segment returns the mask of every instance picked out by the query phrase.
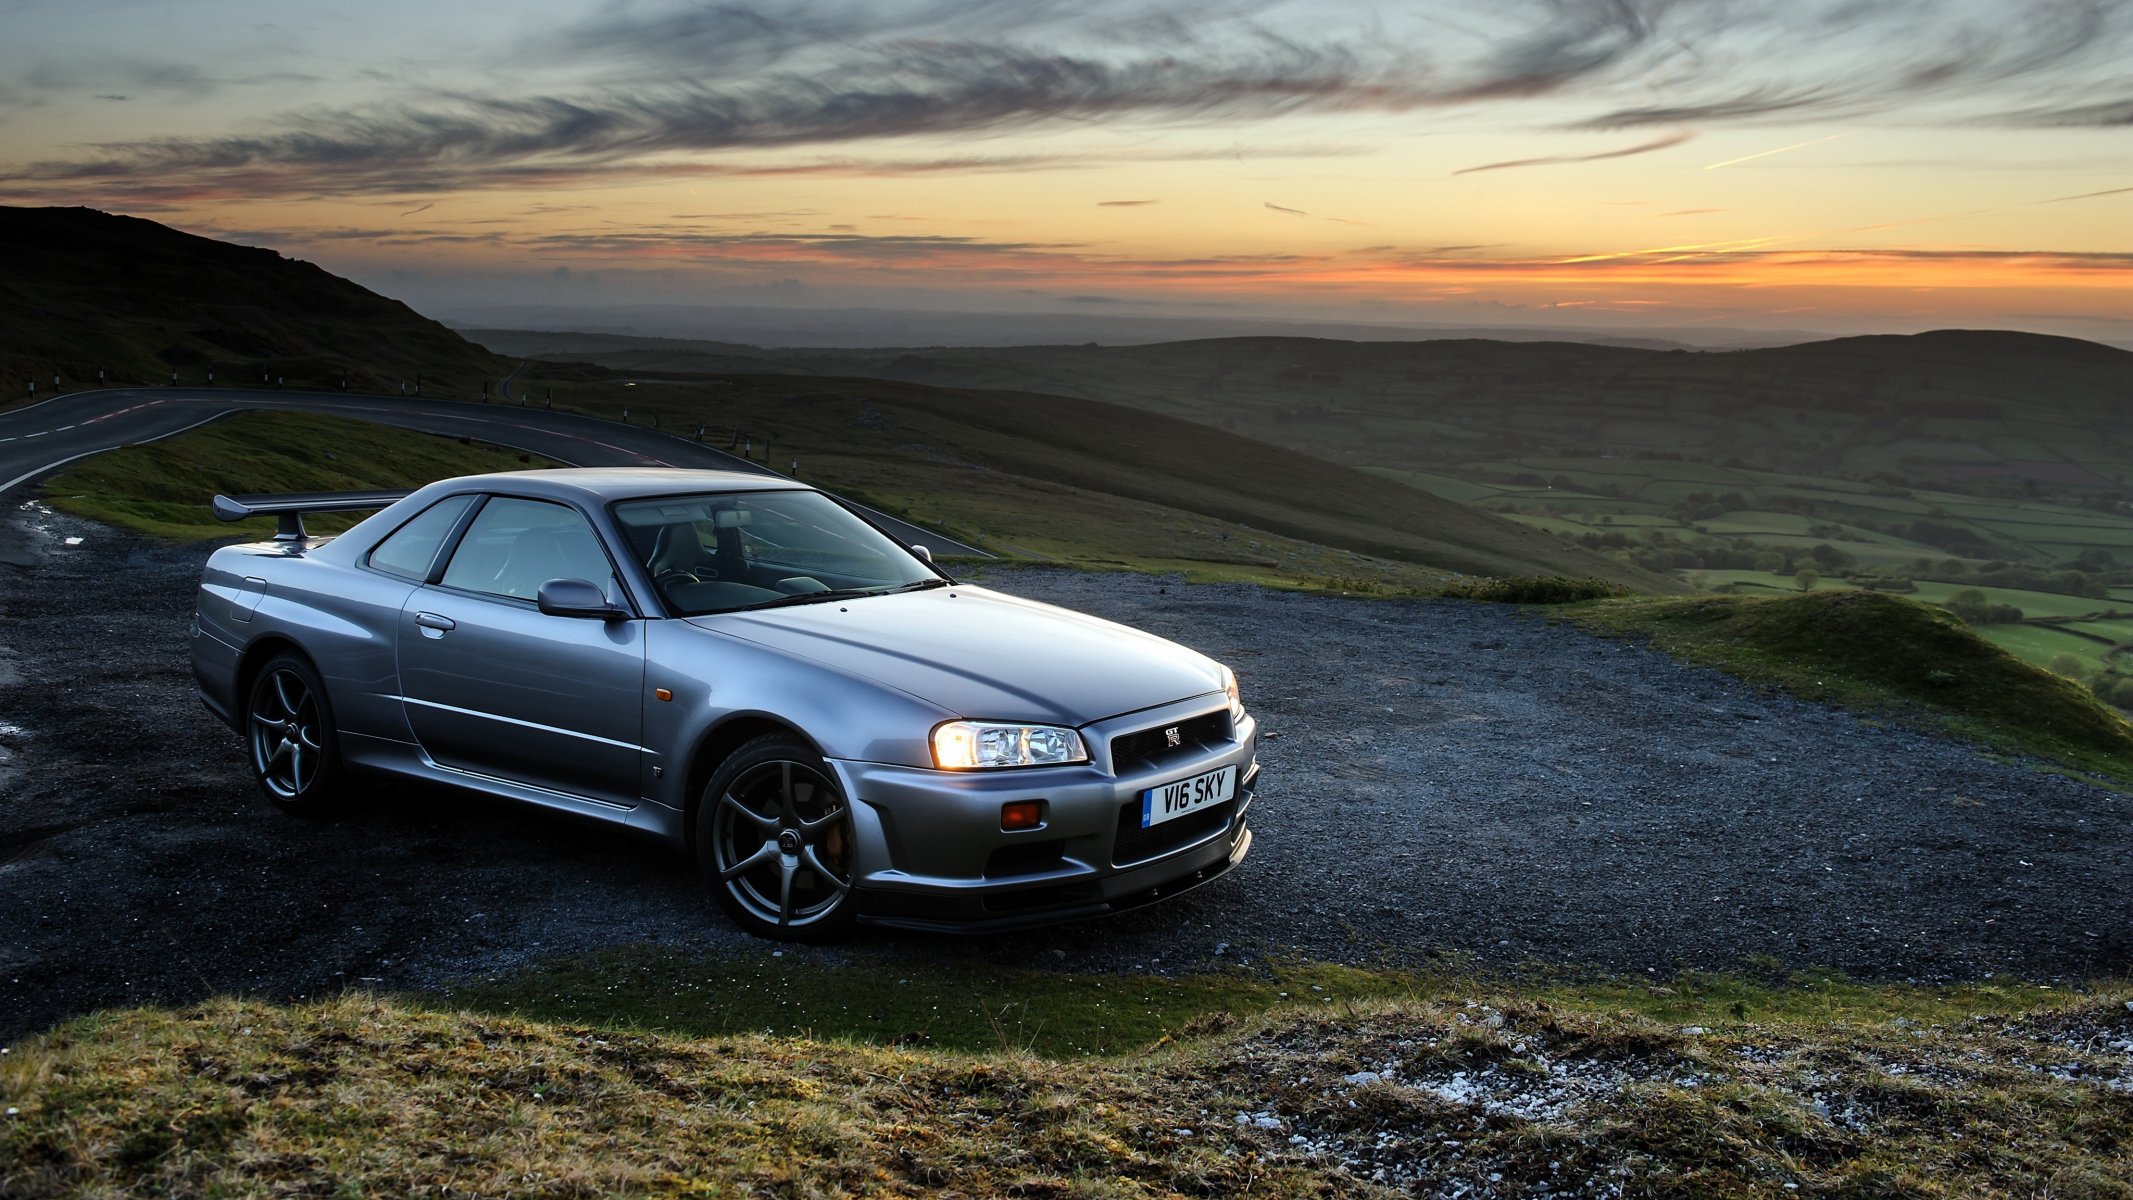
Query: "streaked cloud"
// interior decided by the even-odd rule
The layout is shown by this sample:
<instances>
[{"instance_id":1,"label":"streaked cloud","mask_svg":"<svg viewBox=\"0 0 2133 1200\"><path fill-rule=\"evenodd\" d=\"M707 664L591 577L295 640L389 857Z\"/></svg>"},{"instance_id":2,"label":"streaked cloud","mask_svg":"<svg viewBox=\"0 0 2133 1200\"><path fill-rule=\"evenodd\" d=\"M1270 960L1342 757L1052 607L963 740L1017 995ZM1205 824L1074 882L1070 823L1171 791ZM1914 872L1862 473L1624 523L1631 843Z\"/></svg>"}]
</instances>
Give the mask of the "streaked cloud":
<instances>
[{"instance_id":1,"label":"streaked cloud","mask_svg":"<svg viewBox=\"0 0 2133 1200\"><path fill-rule=\"evenodd\" d=\"M1675 147L1693 139L1696 135L1690 131L1681 131L1667 136L1634 145L1588 154L1547 156L1495 162L1454 171L1452 175L1462 175L1513 168L1601 161L1650 153Z\"/></svg>"},{"instance_id":2,"label":"streaked cloud","mask_svg":"<svg viewBox=\"0 0 2133 1200\"><path fill-rule=\"evenodd\" d=\"M1588 129L1666 124L1683 132L1604 154L1528 157L1468 167L1464 173L1647 153L1686 140L1688 127L1788 115L1865 114L1931 106L1932 119L2111 126L2127 123L2129 100L2068 100L2065 88L2106 76L2132 49L2124 0L2008 5L1972 0L1805 0L1780 6L1635 0L1518 0L1463 14L1479 24L1462 37L1425 37L1411 21L1386 32L1371 13L1315 18L1298 6L1213 1L1162 14L1121 0L926 0L898 5L801 1L787 5L620 3L530 37L522 47L580 67L589 84L548 92L466 91L297 110L256 127L207 136L146 135L8 171L46 186L73 179L88 188L155 177L196 193L313 194L532 186L657 174L665 163L697 156L1106 123L1175 127L1252 124L1305 115L1435 113L1548 99L1599 110L1567 124ZM241 83L317 81L297 72L243 74L125 57L92 64L39 63L30 76L121 95L149 89L196 95ZM941 170L1010 166L1018 155L939 159Z\"/></svg>"}]
</instances>

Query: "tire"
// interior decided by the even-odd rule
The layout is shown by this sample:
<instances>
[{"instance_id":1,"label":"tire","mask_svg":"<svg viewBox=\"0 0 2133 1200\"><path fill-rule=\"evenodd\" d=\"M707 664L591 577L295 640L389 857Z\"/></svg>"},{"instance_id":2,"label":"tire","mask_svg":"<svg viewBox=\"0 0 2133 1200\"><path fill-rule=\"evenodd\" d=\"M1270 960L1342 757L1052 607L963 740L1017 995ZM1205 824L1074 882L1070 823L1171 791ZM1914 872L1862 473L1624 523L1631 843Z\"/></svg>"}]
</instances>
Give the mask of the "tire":
<instances>
[{"instance_id":1,"label":"tire","mask_svg":"<svg viewBox=\"0 0 2133 1200\"><path fill-rule=\"evenodd\" d=\"M852 898L854 840L849 803L823 759L805 742L790 734L771 732L747 742L717 768L699 800L695 825L697 859L708 887L723 910L747 932L770 939L815 942L832 940L850 932L856 911Z\"/></svg>"},{"instance_id":2,"label":"tire","mask_svg":"<svg viewBox=\"0 0 2133 1200\"><path fill-rule=\"evenodd\" d=\"M286 812L309 815L327 812L345 798L347 778L339 753L331 706L322 680L307 659L286 652L269 660L256 675L247 696L244 725L246 746L256 783L269 801Z\"/></svg>"}]
</instances>

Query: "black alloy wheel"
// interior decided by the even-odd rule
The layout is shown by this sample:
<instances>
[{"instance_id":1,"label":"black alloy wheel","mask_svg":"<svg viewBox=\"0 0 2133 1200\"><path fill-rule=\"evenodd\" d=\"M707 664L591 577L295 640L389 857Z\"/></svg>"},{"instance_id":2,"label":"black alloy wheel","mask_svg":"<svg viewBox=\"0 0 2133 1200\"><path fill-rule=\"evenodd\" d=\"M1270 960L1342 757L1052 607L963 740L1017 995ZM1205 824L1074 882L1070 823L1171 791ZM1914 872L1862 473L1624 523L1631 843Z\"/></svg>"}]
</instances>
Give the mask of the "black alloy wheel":
<instances>
[{"instance_id":1,"label":"black alloy wheel","mask_svg":"<svg viewBox=\"0 0 2133 1200\"><path fill-rule=\"evenodd\" d=\"M285 811L307 813L321 812L342 796L344 780L330 706L322 680L307 661L293 654L282 654L267 662L253 679L245 712L245 730L255 779L267 798Z\"/></svg>"},{"instance_id":2,"label":"black alloy wheel","mask_svg":"<svg viewBox=\"0 0 2133 1200\"><path fill-rule=\"evenodd\" d=\"M783 940L820 941L843 935L852 925L853 835L849 805L821 756L799 738L779 733L754 738L729 758L712 777L699 802L696 830L699 864L718 903L741 927L759 936Z\"/></svg>"}]
</instances>

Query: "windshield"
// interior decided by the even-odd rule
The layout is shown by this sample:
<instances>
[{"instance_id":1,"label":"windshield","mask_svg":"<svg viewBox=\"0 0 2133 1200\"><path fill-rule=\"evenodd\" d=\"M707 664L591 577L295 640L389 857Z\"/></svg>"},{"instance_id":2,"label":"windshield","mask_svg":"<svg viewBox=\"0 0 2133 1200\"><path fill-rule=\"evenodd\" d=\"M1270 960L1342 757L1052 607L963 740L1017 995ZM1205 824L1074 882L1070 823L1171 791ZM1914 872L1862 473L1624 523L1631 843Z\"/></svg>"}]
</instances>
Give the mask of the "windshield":
<instances>
[{"instance_id":1,"label":"windshield","mask_svg":"<svg viewBox=\"0 0 2133 1200\"><path fill-rule=\"evenodd\" d=\"M939 575L892 540L823 495L810 491L756 491L671 497L615 504L613 511L632 552L646 568L670 608L685 617L904 590L945 583Z\"/></svg>"}]
</instances>

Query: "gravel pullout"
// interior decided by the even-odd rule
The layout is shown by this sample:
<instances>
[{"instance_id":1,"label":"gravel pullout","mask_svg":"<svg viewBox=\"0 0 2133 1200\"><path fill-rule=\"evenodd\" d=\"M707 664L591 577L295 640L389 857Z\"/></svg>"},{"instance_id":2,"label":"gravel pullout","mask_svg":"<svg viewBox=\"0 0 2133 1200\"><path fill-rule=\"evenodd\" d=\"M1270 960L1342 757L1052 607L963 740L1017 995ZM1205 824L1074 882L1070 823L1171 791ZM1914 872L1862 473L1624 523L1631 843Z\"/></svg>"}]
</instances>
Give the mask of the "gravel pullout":
<instances>
[{"instance_id":1,"label":"gravel pullout","mask_svg":"<svg viewBox=\"0 0 2133 1200\"><path fill-rule=\"evenodd\" d=\"M1726 677L1491 604L1354 600L1124 575L1001 571L994 587L1139 625L1234 665L1266 733L1255 853L1238 872L1173 902L1117 918L991 939L861 933L870 956L1086 970L1164 971L1285 953L1353 963L1415 962L1446 952L1501 966L1535 963L1631 971L1734 967L1751 956L1881 978L2096 978L2133 966L2133 805L2121 794L1983 758L1966 746L1752 690ZM432 787L389 785L339 820L294 820L267 807L249 781L237 737L206 714L193 692L185 634L204 548L156 544L24 506L0 524L0 1041L95 1008L241 992L277 997L336 992L347 986L432 987L550 956L646 942L756 955L769 949L733 931L702 895L691 864L635 837Z\"/></svg>"}]
</instances>

